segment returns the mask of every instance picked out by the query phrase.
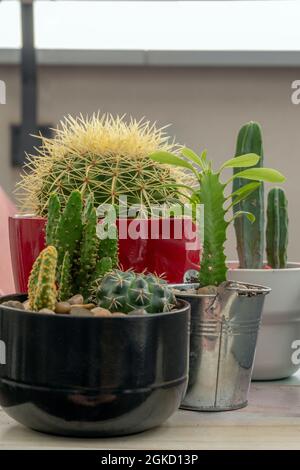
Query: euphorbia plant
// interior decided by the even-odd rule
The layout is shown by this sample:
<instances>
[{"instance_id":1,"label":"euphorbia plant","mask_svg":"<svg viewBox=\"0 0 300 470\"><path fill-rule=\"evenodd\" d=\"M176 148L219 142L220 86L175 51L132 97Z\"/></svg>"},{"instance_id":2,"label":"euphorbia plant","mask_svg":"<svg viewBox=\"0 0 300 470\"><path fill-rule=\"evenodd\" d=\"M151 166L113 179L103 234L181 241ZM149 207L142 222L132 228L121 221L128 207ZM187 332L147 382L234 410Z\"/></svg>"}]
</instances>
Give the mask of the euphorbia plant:
<instances>
[{"instance_id":1,"label":"euphorbia plant","mask_svg":"<svg viewBox=\"0 0 300 470\"><path fill-rule=\"evenodd\" d=\"M260 159L258 155L251 153L227 160L217 171L213 170L212 162L207 160L207 151L202 152L200 156L188 148L183 148L180 155L162 151L150 154L150 159L163 164L179 166L191 171L195 177L197 185L194 189L183 185L176 185L178 191L183 188L190 193L189 199L193 205L200 204L204 206L204 237L203 250L199 275L200 286L219 285L226 280L227 267L224 246L227 228L236 217L246 217L252 222L256 219L252 213L245 211L236 211L232 218L228 217L229 213L233 206L244 200L264 182L281 183L286 179L281 173L274 169L259 167L255 167ZM251 181L228 196L225 191L235 178L240 178ZM240 168L241 170L225 181L221 179L223 170L227 168Z\"/></svg>"}]
</instances>

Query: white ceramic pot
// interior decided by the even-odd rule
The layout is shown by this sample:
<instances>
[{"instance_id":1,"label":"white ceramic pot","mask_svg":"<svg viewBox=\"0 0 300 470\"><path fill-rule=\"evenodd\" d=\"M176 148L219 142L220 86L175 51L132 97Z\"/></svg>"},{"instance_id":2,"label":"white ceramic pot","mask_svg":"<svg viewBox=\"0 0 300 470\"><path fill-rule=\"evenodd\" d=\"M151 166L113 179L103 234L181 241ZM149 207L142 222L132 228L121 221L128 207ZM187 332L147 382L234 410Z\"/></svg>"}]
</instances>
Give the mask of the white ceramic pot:
<instances>
[{"instance_id":1,"label":"white ceramic pot","mask_svg":"<svg viewBox=\"0 0 300 470\"><path fill-rule=\"evenodd\" d=\"M249 283L253 283L270 287L273 291L266 297L263 311L262 322L259 334L252 379L257 380L269 380L280 379L291 376L300 368L300 364L297 364L297 359L300 342L300 263L288 263L287 269L240 269L232 267L238 263L230 262L227 276L229 280L234 280Z\"/></svg>"}]
</instances>

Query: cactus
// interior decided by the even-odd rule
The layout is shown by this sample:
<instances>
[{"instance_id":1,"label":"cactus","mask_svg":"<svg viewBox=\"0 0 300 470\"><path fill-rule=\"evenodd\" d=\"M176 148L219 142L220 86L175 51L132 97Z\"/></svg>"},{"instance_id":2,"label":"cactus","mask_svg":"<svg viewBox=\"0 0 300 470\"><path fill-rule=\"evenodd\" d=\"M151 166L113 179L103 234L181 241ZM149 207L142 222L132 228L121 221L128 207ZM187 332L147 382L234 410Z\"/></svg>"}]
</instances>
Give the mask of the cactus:
<instances>
[{"instance_id":1,"label":"cactus","mask_svg":"<svg viewBox=\"0 0 300 470\"><path fill-rule=\"evenodd\" d=\"M69 252L70 259L72 259L75 253L79 250L83 227L82 226L82 199L80 191L73 191L70 196L67 202L64 210L59 220L56 233L56 241L55 245L58 253L58 272L60 272L64 256L67 251ZM50 225L52 217L51 216L51 212L49 212L49 221L48 225Z\"/></svg>"},{"instance_id":2,"label":"cactus","mask_svg":"<svg viewBox=\"0 0 300 470\"><path fill-rule=\"evenodd\" d=\"M69 299L73 294L72 287L71 262L69 252L66 252L64 256L60 274L59 279L60 277L59 294L59 298L61 301L65 301Z\"/></svg>"},{"instance_id":3,"label":"cactus","mask_svg":"<svg viewBox=\"0 0 300 470\"><path fill-rule=\"evenodd\" d=\"M48 246L51 245L55 245L56 241L56 237L58 224L60 219L60 203L58 197L54 192L50 197L48 204L48 223L46 229L46 243Z\"/></svg>"},{"instance_id":4,"label":"cactus","mask_svg":"<svg viewBox=\"0 0 300 470\"><path fill-rule=\"evenodd\" d=\"M105 275L99 285L96 294L97 302L100 307L106 308L112 312L119 311L117 312L128 313L133 310L138 309L142 309L149 313L169 312L176 304L175 298L171 288L161 279L153 275L137 274L132 271L124 271L115 270Z\"/></svg>"},{"instance_id":5,"label":"cactus","mask_svg":"<svg viewBox=\"0 0 300 470\"><path fill-rule=\"evenodd\" d=\"M54 137L50 139L40 136L41 144L37 156L29 156L21 181L17 187L21 209L43 216L47 216L47 205L50 194L56 193L63 209L69 196L74 189L78 189L85 198L93 191L96 207L104 203L117 204L120 195L127 195L128 205L141 203L148 207L154 204L167 203L178 197L172 184L186 181L186 176L182 170L168 167L162 167L149 159L147 155L158 150L175 150L179 147L169 140L163 129L159 129L147 121L137 121L131 118L127 124L124 118L114 118L110 115L93 115L89 118L80 117L75 119L70 117L61 122L61 127L56 130Z\"/></svg>"},{"instance_id":6,"label":"cactus","mask_svg":"<svg viewBox=\"0 0 300 470\"><path fill-rule=\"evenodd\" d=\"M38 311L44 308L54 310L56 302L57 293L55 284L57 263L57 252L56 248L52 246L49 246L44 249L36 260L33 266L29 281L28 296L30 309L34 311Z\"/></svg>"},{"instance_id":7,"label":"cactus","mask_svg":"<svg viewBox=\"0 0 300 470\"><path fill-rule=\"evenodd\" d=\"M261 157L252 153L233 158L227 161L215 172L212 168L212 162L206 160L206 150L200 156L190 149L184 148L182 152L182 157L166 152L158 152L149 156L154 160L164 164L180 166L190 170L195 177L198 184L195 188L190 188L190 200L204 206L204 236L203 251L199 276L200 286L219 285L226 280L227 267L224 246L228 226L236 217L245 216L253 222L255 217L248 211L236 211L233 217L227 221L228 214L231 208L245 199L264 181L275 182L282 182L286 178L276 170L255 167ZM236 177L252 181L228 196L223 193ZM221 182L222 171L226 168L245 168L232 176L225 184Z\"/></svg>"},{"instance_id":8,"label":"cactus","mask_svg":"<svg viewBox=\"0 0 300 470\"><path fill-rule=\"evenodd\" d=\"M57 212L57 204L54 196L51 196L48 206L49 208L46 232L50 234L58 253L57 268L56 276L59 286L59 296L60 300L66 300L74 293L81 293L87 301L96 276L98 279L108 271L112 269L113 264L117 264L117 240L104 240L107 247L107 254L103 247L98 247L102 243L97 236L97 215L96 210L93 205L93 195L89 196L84 205L79 191L74 190L71 194L62 213ZM57 227L55 231L50 227L54 220ZM111 255L113 259L107 260Z\"/></svg>"},{"instance_id":9,"label":"cactus","mask_svg":"<svg viewBox=\"0 0 300 470\"><path fill-rule=\"evenodd\" d=\"M238 258L240 268L252 268L250 269L262 268L263 264L264 244L264 187L262 183L253 191L251 195L233 206L233 212L245 211L254 214L255 220L252 224L246 217L237 217L234 221L234 226L236 234ZM257 167L263 167L263 150L261 129L258 123L254 122L249 122L241 128L238 135L236 151L236 157L248 153L255 153L261 157L256 166ZM234 178L233 183L233 193L244 187L247 181L241 178ZM238 168L234 168L234 175L241 170Z\"/></svg>"},{"instance_id":10,"label":"cactus","mask_svg":"<svg viewBox=\"0 0 300 470\"><path fill-rule=\"evenodd\" d=\"M288 224L287 199L283 190L279 188L272 188L268 194L267 215L266 240L267 264L273 268L279 269L286 268L287 256L288 234Z\"/></svg>"}]
</instances>

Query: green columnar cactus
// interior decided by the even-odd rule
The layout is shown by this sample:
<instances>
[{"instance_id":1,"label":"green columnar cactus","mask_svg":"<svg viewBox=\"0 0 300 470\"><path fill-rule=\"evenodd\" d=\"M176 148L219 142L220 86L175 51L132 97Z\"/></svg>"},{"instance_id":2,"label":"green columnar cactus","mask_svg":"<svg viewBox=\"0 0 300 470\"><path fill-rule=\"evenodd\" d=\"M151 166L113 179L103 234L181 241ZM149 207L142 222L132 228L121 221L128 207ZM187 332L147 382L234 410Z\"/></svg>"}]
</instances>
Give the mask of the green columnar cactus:
<instances>
[{"instance_id":1,"label":"green columnar cactus","mask_svg":"<svg viewBox=\"0 0 300 470\"><path fill-rule=\"evenodd\" d=\"M50 196L50 197L48 205L48 223L46 229L46 243L48 246L51 245L55 245L56 243L56 238L57 230L60 218L60 204L58 196L54 193Z\"/></svg>"},{"instance_id":2,"label":"green columnar cactus","mask_svg":"<svg viewBox=\"0 0 300 470\"><path fill-rule=\"evenodd\" d=\"M118 240L116 237L115 239L111 238L105 238L105 239L99 241L99 249L98 254L100 258L108 257L111 259L112 263L112 268L116 268L118 264Z\"/></svg>"},{"instance_id":3,"label":"green columnar cactus","mask_svg":"<svg viewBox=\"0 0 300 470\"><path fill-rule=\"evenodd\" d=\"M275 170L256 167L260 157L252 153L233 158L227 161L215 172L212 168L212 163L206 160L206 150L200 155L185 147L182 151L182 158L169 152L156 152L149 157L161 163L183 167L190 170L193 174L198 184L195 188L188 188L191 194L190 201L194 204L202 204L204 209L204 236L203 251L199 276L200 286L219 285L226 280L227 265L224 250L224 243L226 239L226 232L228 225L237 217L246 216L252 223L255 219L253 214L246 211L236 211L232 219L225 220L231 208L245 199L258 188L262 181L281 182L285 179L282 174ZM224 193L228 185L236 178L240 178L253 181L236 190L228 197ZM226 168L245 168L232 176L227 182L221 183L222 170Z\"/></svg>"},{"instance_id":4,"label":"green columnar cactus","mask_svg":"<svg viewBox=\"0 0 300 470\"><path fill-rule=\"evenodd\" d=\"M60 300L63 301L68 300L73 294L72 286L71 263L69 252L66 252L64 256L60 274L59 297Z\"/></svg>"},{"instance_id":5,"label":"green columnar cactus","mask_svg":"<svg viewBox=\"0 0 300 470\"><path fill-rule=\"evenodd\" d=\"M262 268L263 264L264 246L264 187L262 183L251 195L233 206L233 213L241 211L251 212L255 216L255 220L252 224L246 217L237 217L234 221L234 226L236 234L238 258L240 268L249 268L253 269ZM238 136L236 150L236 157L249 153L255 153L261 157L256 166L257 167L263 167L263 149L261 128L257 122L249 122L240 129ZM234 178L233 183L233 192L241 189L247 184L246 180L242 178ZM234 174L236 174L241 170L235 167Z\"/></svg>"},{"instance_id":6,"label":"green columnar cactus","mask_svg":"<svg viewBox=\"0 0 300 470\"><path fill-rule=\"evenodd\" d=\"M54 310L56 302L56 298L57 294L55 281L56 279L57 257L57 252L56 248L52 246L49 246L43 250L35 262L29 279L29 287L28 291L29 295L29 305L31 310L38 311L44 308Z\"/></svg>"},{"instance_id":7,"label":"green columnar cactus","mask_svg":"<svg viewBox=\"0 0 300 470\"><path fill-rule=\"evenodd\" d=\"M80 191L74 190L71 194L66 204L66 206L59 220L56 233L56 241L55 245L58 253L58 273L60 273L64 255L68 251L71 260L75 254L79 250L83 227L82 226L82 197ZM48 226L50 225L52 217L50 217ZM48 215L52 215L50 211Z\"/></svg>"},{"instance_id":8,"label":"green columnar cactus","mask_svg":"<svg viewBox=\"0 0 300 470\"><path fill-rule=\"evenodd\" d=\"M112 312L119 311L117 312L128 313L133 310L142 309L149 313L169 312L176 304L176 300L171 288L161 279L153 275L138 274L131 271L122 272L124 271L115 270L105 276L99 284L96 295L97 301L100 307L106 308Z\"/></svg>"},{"instance_id":9,"label":"green columnar cactus","mask_svg":"<svg viewBox=\"0 0 300 470\"><path fill-rule=\"evenodd\" d=\"M53 241L58 253L57 272L56 276L59 284L59 296L60 300L66 300L74 293L81 293L87 301L95 277L99 278L112 268L113 264L117 264L117 240L106 239L100 250L101 241L97 238L97 215L96 210L93 205L93 195L89 197L84 205L79 191L75 190L71 194L62 213L57 212L57 201L54 195L50 197L49 204L49 211L46 232ZM50 225L54 222L57 229L53 230ZM108 261L107 257L112 259ZM104 250L106 245L107 251Z\"/></svg>"},{"instance_id":10,"label":"green columnar cactus","mask_svg":"<svg viewBox=\"0 0 300 470\"><path fill-rule=\"evenodd\" d=\"M46 216L48 199L54 191L57 195L63 209L72 190L78 189L84 197L94 192L95 206L102 204L118 204L118 200L121 195L127 195L128 205L135 204L144 204L148 209L151 205L167 203L178 197L175 190L170 184L180 183L186 180L184 172L175 168L162 167L149 159L147 155L158 150L164 150L175 151L178 146L167 136L164 129L158 129L155 125L145 121L137 121L132 118L93 114L90 118L81 116L76 119L69 117L62 121L61 125L50 139L41 137L41 145L38 149L38 155L29 155L26 166L27 170L22 176L21 181L18 185L20 205L25 212L33 212L37 215Z\"/></svg>"},{"instance_id":11,"label":"green columnar cactus","mask_svg":"<svg viewBox=\"0 0 300 470\"><path fill-rule=\"evenodd\" d=\"M89 294L89 284L96 267L97 261L97 254L99 242L96 231L97 223L97 218L96 209L92 208L86 215L86 223L83 228L82 239L80 248L78 273L76 283L77 281L78 292L82 294L85 299Z\"/></svg>"},{"instance_id":12,"label":"green columnar cactus","mask_svg":"<svg viewBox=\"0 0 300 470\"><path fill-rule=\"evenodd\" d=\"M267 215L266 240L267 264L273 268L281 269L286 267L287 257L288 233L288 212L287 205L288 207L287 199L283 190L279 188L273 188L268 193Z\"/></svg>"}]
</instances>

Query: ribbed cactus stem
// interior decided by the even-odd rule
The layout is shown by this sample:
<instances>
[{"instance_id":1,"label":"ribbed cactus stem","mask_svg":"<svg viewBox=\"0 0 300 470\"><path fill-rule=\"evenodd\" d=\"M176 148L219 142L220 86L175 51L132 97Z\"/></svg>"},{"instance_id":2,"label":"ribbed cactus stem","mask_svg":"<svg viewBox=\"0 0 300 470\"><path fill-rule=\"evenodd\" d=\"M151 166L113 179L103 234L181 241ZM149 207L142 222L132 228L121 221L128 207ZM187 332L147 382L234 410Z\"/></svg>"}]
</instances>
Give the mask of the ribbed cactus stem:
<instances>
[{"instance_id":1,"label":"ribbed cactus stem","mask_svg":"<svg viewBox=\"0 0 300 470\"><path fill-rule=\"evenodd\" d=\"M224 205L225 201L224 192L225 185L219 181L219 175L208 171L207 173L202 175L200 189L200 200L204 207L204 237L203 250L199 275L200 286L218 285L225 281L227 269L226 264L226 258L224 252L224 244L226 240L226 231L229 223L225 221L225 214Z\"/></svg>"},{"instance_id":2,"label":"ribbed cactus stem","mask_svg":"<svg viewBox=\"0 0 300 470\"><path fill-rule=\"evenodd\" d=\"M73 294L72 286L71 263L69 252L66 252L64 256L60 275L59 295L60 301L64 301L70 298Z\"/></svg>"},{"instance_id":3,"label":"ribbed cactus stem","mask_svg":"<svg viewBox=\"0 0 300 470\"><path fill-rule=\"evenodd\" d=\"M55 281L56 277L57 257L57 251L54 246L49 246L42 251L34 264L29 280L29 307L34 311L38 311L44 308L54 310L56 302L57 294Z\"/></svg>"},{"instance_id":4,"label":"ribbed cactus stem","mask_svg":"<svg viewBox=\"0 0 300 470\"><path fill-rule=\"evenodd\" d=\"M89 283L95 270L97 259L98 244L99 242L97 238L96 228L97 226L97 215L96 210L93 206L86 215L86 223L83 228L82 239L80 248L79 265L79 269L77 278L78 290L86 299L89 293Z\"/></svg>"},{"instance_id":5,"label":"ribbed cactus stem","mask_svg":"<svg viewBox=\"0 0 300 470\"><path fill-rule=\"evenodd\" d=\"M279 188L272 188L268 194L267 215L266 242L267 261L268 265L275 269L281 269L286 267L287 259L288 233L288 206L287 199L283 190Z\"/></svg>"},{"instance_id":6,"label":"ribbed cactus stem","mask_svg":"<svg viewBox=\"0 0 300 470\"><path fill-rule=\"evenodd\" d=\"M71 261L76 251L78 252L82 235L82 197L80 191L74 190L71 194L66 204L66 206L62 214L57 228L56 237L57 241L56 246L58 253L58 273L60 273L65 253L68 251Z\"/></svg>"},{"instance_id":7,"label":"ribbed cactus stem","mask_svg":"<svg viewBox=\"0 0 300 470\"><path fill-rule=\"evenodd\" d=\"M233 207L234 214L240 211L250 212L255 216L255 220L253 224L245 217L238 217L234 219L234 224L236 235L238 256L240 268L248 268L255 269L263 267L264 243L264 188L262 183L251 195ZM254 122L249 122L241 128L238 135L235 158L244 154L253 153L261 157L256 167L263 167L263 150L261 129L258 123ZM237 178L233 182L233 192L238 190L248 183L247 179ZM238 173L241 169L236 167L233 173Z\"/></svg>"},{"instance_id":8,"label":"ribbed cactus stem","mask_svg":"<svg viewBox=\"0 0 300 470\"><path fill-rule=\"evenodd\" d=\"M60 213L60 202L58 197L55 193L50 196L50 198L48 204L48 220L46 228L46 243L48 247L50 245L55 246L56 242L57 230L60 219L61 214Z\"/></svg>"}]
</instances>

